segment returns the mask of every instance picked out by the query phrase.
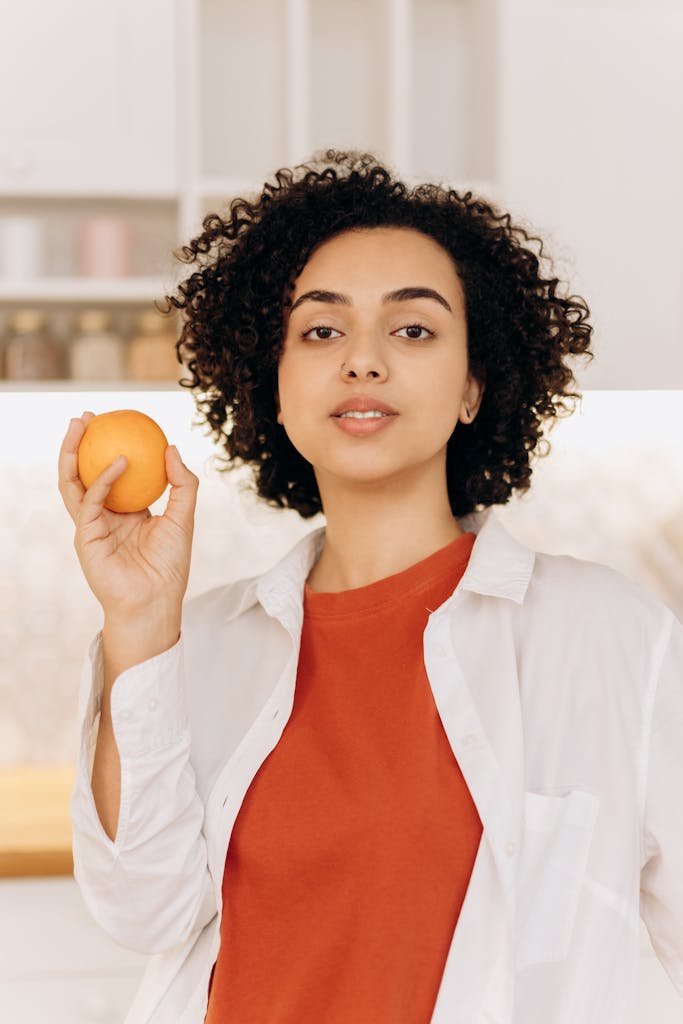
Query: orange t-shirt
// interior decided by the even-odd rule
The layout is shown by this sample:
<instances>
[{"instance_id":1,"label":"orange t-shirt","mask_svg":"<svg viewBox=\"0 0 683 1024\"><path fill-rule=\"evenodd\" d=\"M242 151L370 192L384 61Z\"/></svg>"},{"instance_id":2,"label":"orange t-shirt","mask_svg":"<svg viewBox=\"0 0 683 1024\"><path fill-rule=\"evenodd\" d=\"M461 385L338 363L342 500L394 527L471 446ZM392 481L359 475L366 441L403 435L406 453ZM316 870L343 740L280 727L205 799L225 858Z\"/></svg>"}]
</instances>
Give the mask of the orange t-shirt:
<instances>
[{"instance_id":1,"label":"orange t-shirt","mask_svg":"<svg viewBox=\"0 0 683 1024\"><path fill-rule=\"evenodd\" d=\"M406 570L363 587L330 594L304 589L304 618L293 709L280 739L251 782L233 827L225 863L220 951L212 974L206 1024L299 1024L310 1021L338 1024L425 1024L430 1020L454 931L483 832L480 818L443 728L423 664L423 635L429 614L452 593L467 564L476 536L468 532Z\"/></svg>"}]
</instances>

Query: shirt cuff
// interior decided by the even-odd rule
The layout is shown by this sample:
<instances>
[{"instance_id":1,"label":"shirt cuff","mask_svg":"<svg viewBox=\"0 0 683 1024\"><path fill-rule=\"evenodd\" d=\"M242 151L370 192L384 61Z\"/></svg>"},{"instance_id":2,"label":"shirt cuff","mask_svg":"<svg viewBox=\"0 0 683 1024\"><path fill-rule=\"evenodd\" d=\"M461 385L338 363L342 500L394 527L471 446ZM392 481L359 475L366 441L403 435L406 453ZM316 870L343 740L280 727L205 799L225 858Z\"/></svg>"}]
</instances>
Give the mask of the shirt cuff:
<instances>
[{"instance_id":1,"label":"shirt cuff","mask_svg":"<svg viewBox=\"0 0 683 1024\"><path fill-rule=\"evenodd\" d=\"M113 730L120 758L137 758L173 746L189 728L189 720L185 688L183 642L181 637L173 647L122 672L115 681L111 693L111 713Z\"/></svg>"},{"instance_id":2,"label":"shirt cuff","mask_svg":"<svg viewBox=\"0 0 683 1024\"><path fill-rule=\"evenodd\" d=\"M111 693L111 713L113 730L120 758L140 757L173 745L189 728L184 669L184 646L182 635L175 645L165 651L123 671L114 682ZM81 682L79 705L79 720L81 724L81 739L87 755L88 773L91 777L97 734L96 724L101 707L104 670L103 666L102 633L101 629L90 644Z\"/></svg>"}]
</instances>

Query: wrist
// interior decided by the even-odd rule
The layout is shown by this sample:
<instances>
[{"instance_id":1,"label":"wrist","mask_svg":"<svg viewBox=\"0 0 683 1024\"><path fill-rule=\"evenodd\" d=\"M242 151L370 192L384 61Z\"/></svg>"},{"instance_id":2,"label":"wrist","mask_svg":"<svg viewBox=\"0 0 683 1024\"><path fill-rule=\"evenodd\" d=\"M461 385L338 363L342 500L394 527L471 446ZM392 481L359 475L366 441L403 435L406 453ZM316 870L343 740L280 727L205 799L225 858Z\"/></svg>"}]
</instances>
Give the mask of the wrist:
<instances>
[{"instance_id":1,"label":"wrist","mask_svg":"<svg viewBox=\"0 0 683 1024\"><path fill-rule=\"evenodd\" d=\"M106 615L102 629L102 639L105 688L110 688L117 676L127 669L150 659L173 647L179 640L181 628L181 616L180 609L169 609L153 608L134 617Z\"/></svg>"},{"instance_id":2,"label":"wrist","mask_svg":"<svg viewBox=\"0 0 683 1024\"><path fill-rule=\"evenodd\" d=\"M129 632L142 634L148 631L160 628L179 627L182 613L182 599L165 601L159 600L148 602L141 606L133 605L127 606L120 602L112 607L104 608L104 627L110 632Z\"/></svg>"}]
</instances>

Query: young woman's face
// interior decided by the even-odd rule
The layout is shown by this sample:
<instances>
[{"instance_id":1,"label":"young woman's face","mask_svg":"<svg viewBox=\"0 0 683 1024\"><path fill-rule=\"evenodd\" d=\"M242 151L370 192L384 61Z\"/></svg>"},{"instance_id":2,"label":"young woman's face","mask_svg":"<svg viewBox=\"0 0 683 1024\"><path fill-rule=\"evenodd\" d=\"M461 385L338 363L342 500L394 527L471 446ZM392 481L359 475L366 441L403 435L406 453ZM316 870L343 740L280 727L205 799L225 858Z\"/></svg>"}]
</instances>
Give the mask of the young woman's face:
<instances>
[{"instance_id":1,"label":"young woman's face","mask_svg":"<svg viewBox=\"0 0 683 1024\"><path fill-rule=\"evenodd\" d=\"M324 504L325 484L342 480L370 483L430 466L445 478L446 446L459 418L466 422L465 404L474 418L483 390L468 374L467 339L464 294L450 255L431 237L411 228L383 227L351 230L327 240L314 251L296 281L290 307L285 312L285 338L278 371L279 420L295 448L313 465ZM370 409L388 407L393 414L377 419L339 417L337 407L355 398L369 399ZM416 294L428 289L434 294Z\"/></svg>"}]
</instances>

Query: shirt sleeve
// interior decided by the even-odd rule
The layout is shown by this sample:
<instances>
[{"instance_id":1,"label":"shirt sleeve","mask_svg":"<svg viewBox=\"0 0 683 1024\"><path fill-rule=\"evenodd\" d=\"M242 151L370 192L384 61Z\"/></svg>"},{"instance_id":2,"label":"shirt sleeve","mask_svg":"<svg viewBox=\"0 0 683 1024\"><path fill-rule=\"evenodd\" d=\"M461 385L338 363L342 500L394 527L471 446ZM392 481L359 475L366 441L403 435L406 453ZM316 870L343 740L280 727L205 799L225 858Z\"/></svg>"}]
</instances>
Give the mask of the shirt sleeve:
<instances>
[{"instance_id":1,"label":"shirt sleeve","mask_svg":"<svg viewBox=\"0 0 683 1024\"><path fill-rule=\"evenodd\" d=\"M662 664L656 677L650 735L648 772L644 808L644 841L647 858L641 869L640 896L640 911L655 952L678 992L683 996L683 626L672 612L665 625L655 657Z\"/></svg>"},{"instance_id":2,"label":"shirt sleeve","mask_svg":"<svg viewBox=\"0 0 683 1024\"><path fill-rule=\"evenodd\" d=\"M91 643L83 668L79 697L79 748L75 781L70 800L74 877L92 917L119 945L144 954L158 954L182 942L204 927L217 912L216 898L207 863L207 847L203 831L204 807L196 789L194 772L190 759L190 729L187 709L182 636L172 648L121 673L114 684L111 697L112 722L121 765L121 797L117 833L113 842L104 830L95 805L91 784L103 683L102 631Z\"/></svg>"}]
</instances>

